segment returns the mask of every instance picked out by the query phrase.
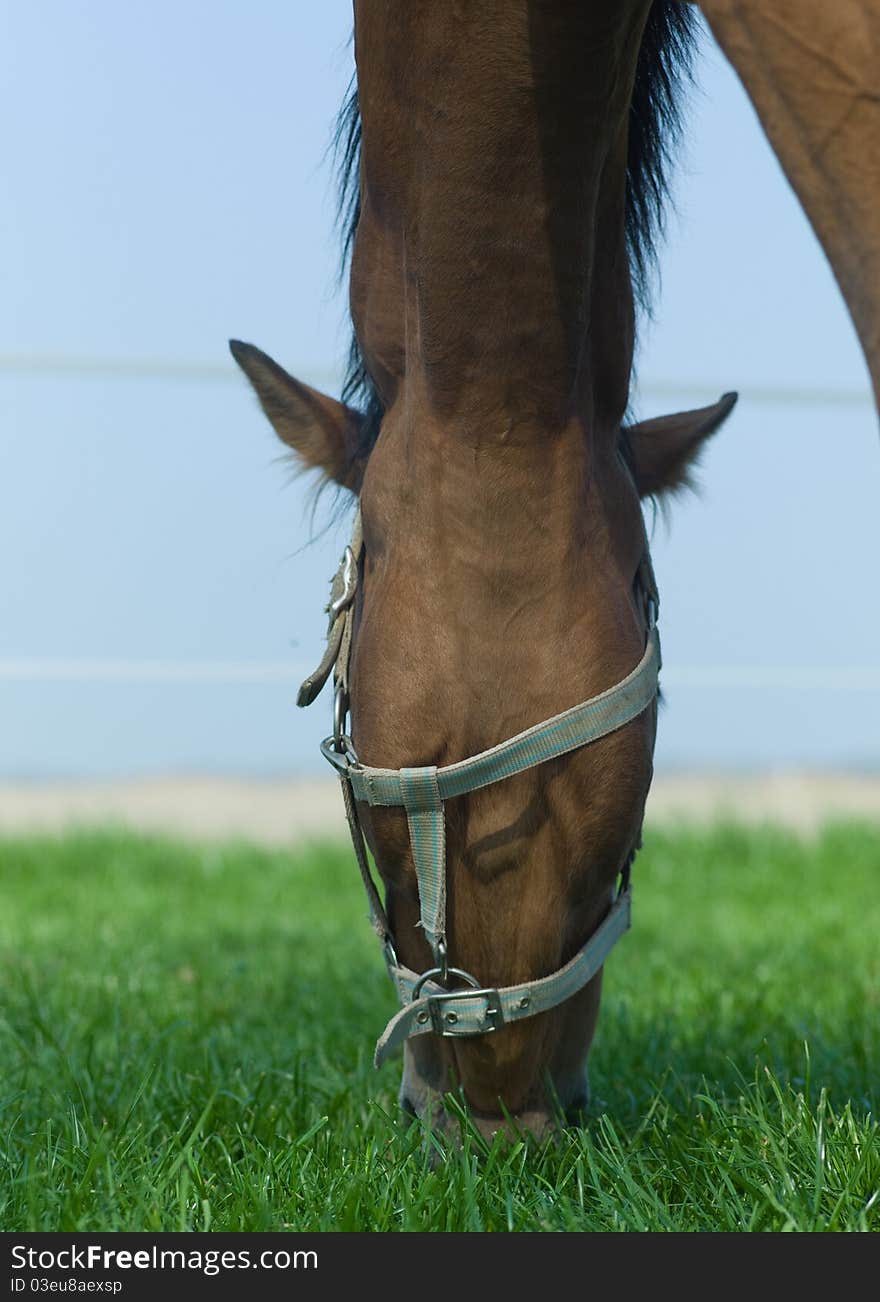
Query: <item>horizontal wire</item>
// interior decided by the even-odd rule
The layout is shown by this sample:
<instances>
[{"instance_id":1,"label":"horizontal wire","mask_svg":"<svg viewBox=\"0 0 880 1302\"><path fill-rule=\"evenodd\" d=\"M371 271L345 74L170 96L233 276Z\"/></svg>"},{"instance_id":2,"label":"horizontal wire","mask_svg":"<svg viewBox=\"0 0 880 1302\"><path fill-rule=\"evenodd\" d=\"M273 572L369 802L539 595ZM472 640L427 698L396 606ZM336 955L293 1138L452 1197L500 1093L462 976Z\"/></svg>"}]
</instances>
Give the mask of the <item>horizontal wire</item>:
<instances>
[{"instance_id":1,"label":"horizontal wire","mask_svg":"<svg viewBox=\"0 0 880 1302\"><path fill-rule=\"evenodd\" d=\"M0 373L25 375L30 374L207 383L243 384L243 378L232 361L216 362L177 361L163 358L81 356L58 354L0 354ZM742 386L741 397L747 401L765 404L789 404L869 407L873 405L873 397L870 390L813 386L752 384ZM639 395L650 398L716 399L726 386L683 381L648 382L635 388ZM300 371L313 382L338 389L341 382L340 373L326 368L310 369L304 366Z\"/></svg>"},{"instance_id":2,"label":"horizontal wire","mask_svg":"<svg viewBox=\"0 0 880 1302\"><path fill-rule=\"evenodd\" d=\"M758 689L841 692L880 692L880 669L859 667L761 666L719 666L670 667L663 670L662 679L664 687Z\"/></svg>"},{"instance_id":3,"label":"horizontal wire","mask_svg":"<svg viewBox=\"0 0 880 1302\"><path fill-rule=\"evenodd\" d=\"M243 683L247 684L294 683L309 672L309 666L289 662L225 661L118 660L93 660L27 659L0 659L0 681L169 683Z\"/></svg>"}]
</instances>

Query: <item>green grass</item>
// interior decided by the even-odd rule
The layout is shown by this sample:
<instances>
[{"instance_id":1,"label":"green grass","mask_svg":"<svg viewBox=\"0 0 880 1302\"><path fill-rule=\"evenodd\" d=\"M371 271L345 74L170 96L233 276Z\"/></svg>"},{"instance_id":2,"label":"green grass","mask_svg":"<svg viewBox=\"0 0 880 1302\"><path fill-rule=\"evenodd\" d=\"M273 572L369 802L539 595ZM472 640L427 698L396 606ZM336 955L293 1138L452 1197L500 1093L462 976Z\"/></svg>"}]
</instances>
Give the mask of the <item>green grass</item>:
<instances>
[{"instance_id":1,"label":"green grass","mask_svg":"<svg viewBox=\"0 0 880 1302\"><path fill-rule=\"evenodd\" d=\"M779 830L748 831L728 826L705 832L649 832L635 874L635 926L608 963L602 1013L591 1062L592 1110L586 1124L543 1151L523 1142L483 1146L463 1125L463 1145L432 1164L423 1135L396 1111L397 1064L372 1071L372 1044L395 1005L366 916L356 866L345 846L275 854L245 845L203 849L116 832L0 842L0 1104L0 1228L8 1230L499 1230L858 1231L878 1228L880 1165L877 1125L878 987L877 894L880 828L836 826L808 845Z\"/></svg>"}]
</instances>

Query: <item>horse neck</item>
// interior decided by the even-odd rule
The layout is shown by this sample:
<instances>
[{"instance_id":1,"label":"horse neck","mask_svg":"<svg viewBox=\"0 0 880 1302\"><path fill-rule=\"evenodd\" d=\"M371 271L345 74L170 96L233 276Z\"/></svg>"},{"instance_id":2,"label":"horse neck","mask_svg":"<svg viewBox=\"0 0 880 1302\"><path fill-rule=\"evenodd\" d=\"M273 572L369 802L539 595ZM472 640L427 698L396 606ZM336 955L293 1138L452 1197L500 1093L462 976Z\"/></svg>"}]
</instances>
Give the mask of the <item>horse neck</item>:
<instances>
[{"instance_id":1,"label":"horse neck","mask_svg":"<svg viewBox=\"0 0 880 1302\"><path fill-rule=\"evenodd\" d=\"M360 221L353 263L351 298L358 340L387 407L398 412L398 427L423 430L427 424L467 444L509 446L616 430L626 406L633 345L632 293L624 237L627 111L648 0L552 0L494 0L474 5L412 0L405 6L373 0L356 4L356 44L363 129Z\"/></svg>"}]
</instances>

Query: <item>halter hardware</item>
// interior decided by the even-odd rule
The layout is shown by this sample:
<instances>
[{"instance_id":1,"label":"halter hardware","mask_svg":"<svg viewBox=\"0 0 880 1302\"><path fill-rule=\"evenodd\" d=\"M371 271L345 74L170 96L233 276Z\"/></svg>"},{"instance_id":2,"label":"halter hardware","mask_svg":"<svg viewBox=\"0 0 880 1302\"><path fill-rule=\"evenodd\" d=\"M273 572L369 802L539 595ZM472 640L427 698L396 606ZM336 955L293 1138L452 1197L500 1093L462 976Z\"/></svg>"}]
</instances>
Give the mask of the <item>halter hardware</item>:
<instances>
[{"instance_id":1,"label":"halter hardware","mask_svg":"<svg viewBox=\"0 0 880 1302\"><path fill-rule=\"evenodd\" d=\"M544 1012L572 997L599 972L613 946L631 924L631 853L622 869L620 886L607 915L589 939L564 966L547 976L512 987L485 988L468 972L448 965L446 927L445 801L479 789L577 749L611 733L640 715L656 697L661 659L656 621L659 602L648 552L639 566L639 581L644 596L647 631L645 652L636 668L613 687L473 757L442 767L384 769L361 764L346 729L348 710L348 674L362 538L358 512L351 545L346 548L331 589L327 651L319 667L304 684L297 699L303 706L315 698L332 670L334 674L333 734L321 743L321 752L340 777L352 842L368 898L371 923L382 944L386 965L402 1004L376 1045L376 1066L410 1037L432 1032L444 1038L490 1034L508 1023ZM356 801L406 809L420 901L420 922L437 964L419 975L399 963L388 918L370 868ZM451 977L465 984L461 988L444 989Z\"/></svg>"},{"instance_id":2,"label":"halter hardware","mask_svg":"<svg viewBox=\"0 0 880 1302\"><path fill-rule=\"evenodd\" d=\"M328 603L328 612L334 619L350 605L355 595L357 584L357 568L358 562L354 555L351 545L345 547L340 568L342 590L339 595Z\"/></svg>"},{"instance_id":3,"label":"halter hardware","mask_svg":"<svg viewBox=\"0 0 880 1302\"><path fill-rule=\"evenodd\" d=\"M448 1005L464 1000L485 1000L486 1006L482 1013L483 1025L477 1033L488 1034L500 1028L505 1022L497 989L483 988L473 976L461 969L450 967L439 967L428 970L420 976L412 990L411 1003L419 1002L423 987L434 978L445 984L450 976L465 982L468 988L429 993L424 1001L425 1007L420 1008L416 1016L416 1024L423 1027L430 1020L434 1032L444 1038L474 1034L472 1030L460 1030L460 1013Z\"/></svg>"},{"instance_id":4,"label":"halter hardware","mask_svg":"<svg viewBox=\"0 0 880 1302\"><path fill-rule=\"evenodd\" d=\"M497 990L477 987L473 989L464 991L453 991L427 997L428 1011L434 1033L446 1038L451 1038L457 1035L489 1034L499 1029L505 1023ZM477 1032L470 1029L459 1031L458 1026L460 1015L456 1010L443 1011L452 1000L463 998L475 1000L482 999L486 1001L487 1006L483 1011L483 1024ZM417 1017L417 1023L425 1014L421 1010Z\"/></svg>"}]
</instances>

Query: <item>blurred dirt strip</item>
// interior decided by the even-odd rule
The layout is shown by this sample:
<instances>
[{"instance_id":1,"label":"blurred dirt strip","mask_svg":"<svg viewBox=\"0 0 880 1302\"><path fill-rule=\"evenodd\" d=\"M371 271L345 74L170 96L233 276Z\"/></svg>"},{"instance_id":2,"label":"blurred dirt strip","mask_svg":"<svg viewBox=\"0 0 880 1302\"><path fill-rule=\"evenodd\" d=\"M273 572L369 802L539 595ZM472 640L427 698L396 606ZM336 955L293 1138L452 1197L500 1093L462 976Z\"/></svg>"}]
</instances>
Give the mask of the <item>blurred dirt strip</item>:
<instances>
[{"instance_id":1,"label":"blurred dirt strip","mask_svg":"<svg viewBox=\"0 0 880 1302\"><path fill-rule=\"evenodd\" d=\"M246 780L220 777L163 776L112 781L0 783L0 834L64 830L72 827L113 824L200 840L243 839L281 847L326 838L345 838L347 833L338 786L333 779ZM722 817L753 823L775 821L811 834L827 819L854 818L880 822L880 774L864 774L782 772L753 774L661 775L655 779L648 802L647 822L707 822Z\"/></svg>"}]
</instances>

